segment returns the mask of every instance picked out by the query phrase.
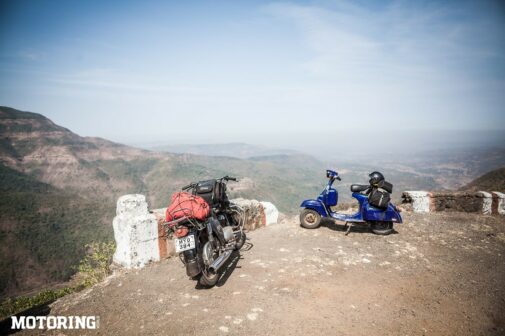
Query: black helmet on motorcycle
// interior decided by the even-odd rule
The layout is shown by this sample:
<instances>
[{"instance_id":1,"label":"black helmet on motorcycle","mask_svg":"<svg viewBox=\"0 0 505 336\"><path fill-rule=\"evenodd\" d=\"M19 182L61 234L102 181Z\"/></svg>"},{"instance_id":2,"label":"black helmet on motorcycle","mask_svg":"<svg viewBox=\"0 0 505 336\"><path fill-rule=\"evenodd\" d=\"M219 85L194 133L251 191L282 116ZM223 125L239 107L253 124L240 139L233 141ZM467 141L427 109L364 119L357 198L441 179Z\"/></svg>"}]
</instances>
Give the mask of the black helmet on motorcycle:
<instances>
[{"instance_id":1,"label":"black helmet on motorcycle","mask_svg":"<svg viewBox=\"0 0 505 336\"><path fill-rule=\"evenodd\" d=\"M377 171L375 171L370 174L369 175L370 179L369 181L370 185L375 186L379 186L380 188L380 185L385 179L383 174Z\"/></svg>"}]
</instances>

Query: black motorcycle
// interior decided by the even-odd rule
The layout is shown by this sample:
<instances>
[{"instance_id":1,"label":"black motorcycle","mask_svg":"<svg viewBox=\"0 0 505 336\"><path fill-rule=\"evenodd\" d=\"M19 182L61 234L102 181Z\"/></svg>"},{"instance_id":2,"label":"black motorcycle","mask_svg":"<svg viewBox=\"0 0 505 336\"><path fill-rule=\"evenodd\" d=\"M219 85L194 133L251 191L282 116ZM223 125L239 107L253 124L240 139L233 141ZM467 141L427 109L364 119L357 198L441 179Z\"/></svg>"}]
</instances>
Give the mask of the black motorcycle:
<instances>
[{"instance_id":1,"label":"black motorcycle","mask_svg":"<svg viewBox=\"0 0 505 336\"><path fill-rule=\"evenodd\" d=\"M210 215L206 220L201 221L190 218L183 218L165 223L167 228L172 231L175 237L175 248L181 260L186 265L186 272L188 276L199 281L200 286L214 286L219 278L219 270L231 256L232 252L241 249L245 242L246 235L243 229L245 218L243 208L229 201L226 191L228 181L237 181L236 178L226 176L221 178L201 181L187 185L182 190L201 197L207 202L210 208Z\"/></svg>"}]
</instances>

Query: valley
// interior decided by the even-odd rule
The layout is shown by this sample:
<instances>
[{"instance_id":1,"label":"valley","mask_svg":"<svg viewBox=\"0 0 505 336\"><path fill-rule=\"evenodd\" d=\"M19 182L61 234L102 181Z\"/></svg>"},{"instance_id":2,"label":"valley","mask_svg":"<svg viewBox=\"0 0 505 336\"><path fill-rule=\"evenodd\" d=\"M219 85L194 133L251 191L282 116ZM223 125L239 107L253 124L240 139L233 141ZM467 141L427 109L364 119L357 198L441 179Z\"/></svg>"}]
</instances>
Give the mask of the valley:
<instances>
[{"instance_id":1,"label":"valley","mask_svg":"<svg viewBox=\"0 0 505 336\"><path fill-rule=\"evenodd\" d=\"M296 214L303 199L316 197L325 185L325 168L335 168L342 175L342 181L336 185L341 203L352 202L349 186L354 183L367 183L369 173L374 170L381 170L394 185L393 199L399 201L402 190L458 188L492 168L505 166L505 153L503 149L459 152L451 156L446 153L432 153L426 156L393 157L356 161L322 160L300 152L243 144L193 146L185 148L198 154L165 152L166 149L149 150L131 147L94 137L82 137L36 113L20 111L9 107L0 107L0 237L2 255L0 266L5 270L0 277L0 296L4 298L29 293L68 280L75 271L75 267L84 254L84 246L94 241L113 241L112 224L117 197L130 193L145 194L152 209L166 206L171 194L190 182L229 175L238 177L241 182L229 185L231 198L241 197L273 202L284 214Z\"/></svg>"}]
</instances>

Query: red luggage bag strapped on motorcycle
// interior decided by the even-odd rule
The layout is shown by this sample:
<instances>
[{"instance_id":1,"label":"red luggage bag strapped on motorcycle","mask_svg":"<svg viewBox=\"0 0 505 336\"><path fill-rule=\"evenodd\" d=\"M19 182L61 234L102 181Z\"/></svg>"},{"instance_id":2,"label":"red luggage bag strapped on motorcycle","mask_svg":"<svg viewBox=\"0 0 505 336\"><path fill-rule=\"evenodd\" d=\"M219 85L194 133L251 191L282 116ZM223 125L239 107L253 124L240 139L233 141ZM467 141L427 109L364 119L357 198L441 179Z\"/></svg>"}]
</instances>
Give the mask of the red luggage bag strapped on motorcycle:
<instances>
[{"instance_id":1,"label":"red luggage bag strapped on motorcycle","mask_svg":"<svg viewBox=\"0 0 505 336\"><path fill-rule=\"evenodd\" d=\"M168 222L184 217L203 221L209 216L210 212L209 206L205 200L199 196L193 195L187 192L179 192L172 195L171 202L168 207L166 211L166 221Z\"/></svg>"}]
</instances>

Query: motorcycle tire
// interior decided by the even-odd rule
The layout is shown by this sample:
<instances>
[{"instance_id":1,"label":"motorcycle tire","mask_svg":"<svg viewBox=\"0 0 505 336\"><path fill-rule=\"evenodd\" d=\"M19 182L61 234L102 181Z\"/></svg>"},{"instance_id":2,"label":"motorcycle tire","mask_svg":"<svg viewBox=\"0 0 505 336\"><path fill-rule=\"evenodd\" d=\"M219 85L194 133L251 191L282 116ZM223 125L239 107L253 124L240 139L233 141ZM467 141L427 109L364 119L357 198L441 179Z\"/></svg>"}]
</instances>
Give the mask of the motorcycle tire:
<instances>
[{"instance_id":1,"label":"motorcycle tire","mask_svg":"<svg viewBox=\"0 0 505 336\"><path fill-rule=\"evenodd\" d=\"M307 229L315 229L319 227L321 222L321 216L317 211L310 209L303 209L300 214L300 220L301 226Z\"/></svg>"},{"instance_id":2,"label":"motorcycle tire","mask_svg":"<svg viewBox=\"0 0 505 336\"><path fill-rule=\"evenodd\" d=\"M200 276L198 280L199 285L203 287L210 287L214 286L217 282L219 278L219 274L217 273L212 273L208 271L208 267L203 260L204 260L203 251L203 250L207 249L208 253L208 257L213 258L207 262L209 262L209 263L213 261L215 256L213 252L213 248L211 247L210 242L207 242L201 252L202 253L201 258L201 267L202 271Z\"/></svg>"},{"instance_id":3,"label":"motorcycle tire","mask_svg":"<svg viewBox=\"0 0 505 336\"><path fill-rule=\"evenodd\" d=\"M393 226L393 222L389 221L385 222L378 221L376 222L372 222L371 225L371 229L374 234L381 235L388 235L392 233L394 231Z\"/></svg>"},{"instance_id":4,"label":"motorcycle tire","mask_svg":"<svg viewBox=\"0 0 505 336\"><path fill-rule=\"evenodd\" d=\"M201 286L208 287L213 287L217 282L219 278L219 273L211 274L205 270L204 271L203 270L199 279L199 283Z\"/></svg>"}]
</instances>

